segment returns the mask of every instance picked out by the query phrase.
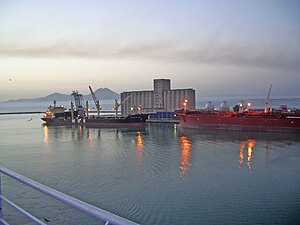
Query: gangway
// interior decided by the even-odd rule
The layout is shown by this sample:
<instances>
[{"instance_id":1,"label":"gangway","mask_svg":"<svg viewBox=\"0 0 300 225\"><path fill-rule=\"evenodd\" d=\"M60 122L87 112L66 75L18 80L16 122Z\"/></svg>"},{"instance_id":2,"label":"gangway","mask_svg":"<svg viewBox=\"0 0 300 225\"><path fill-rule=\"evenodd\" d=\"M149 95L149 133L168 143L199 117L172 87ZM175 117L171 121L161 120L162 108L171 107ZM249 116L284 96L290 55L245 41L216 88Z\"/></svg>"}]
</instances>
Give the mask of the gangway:
<instances>
[{"instance_id":1,"label":"gangway","mask_svg":"<svg viewBox=\"0 0 300 225\"><path fill-rule=\"evenodd\" d=\"M100 220L105 222L105 225L136 225L138 224L104 210L96 207L87 203L65 194L47 186L37 182L31 179L19 174L4 167L0 167L0 225L10 225L3 218L3 201L10 205L17 210L25 215L33 221L41 225L46 225L48 224L34 216L11 201L2 195L1 188L1 174L5 175L19 182L24 184L45 194L68 205L81 211L87 214Z\"/></svg>"}]
</instances>

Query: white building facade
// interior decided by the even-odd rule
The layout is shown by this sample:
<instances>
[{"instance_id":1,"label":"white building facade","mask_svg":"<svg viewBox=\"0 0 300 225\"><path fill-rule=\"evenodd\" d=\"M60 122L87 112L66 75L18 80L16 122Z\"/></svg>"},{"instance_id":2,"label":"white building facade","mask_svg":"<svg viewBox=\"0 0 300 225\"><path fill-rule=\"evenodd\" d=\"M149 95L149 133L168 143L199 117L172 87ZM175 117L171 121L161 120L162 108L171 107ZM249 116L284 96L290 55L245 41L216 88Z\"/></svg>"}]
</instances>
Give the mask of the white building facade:
<instances>
[{"instance_id":1,"label":"white building facade","mask_svg":"<svg viewBox=\"0 0 300 225\"><path fill-rule=\"evenodd\" d=\"M171 84L170 79L154 79L153 84L155 90L143 91L129 91L121 93L121 103L130 95L132 96L121 105L121 111L122 115L134 114L139 112L148 113L153 113L161 111L170 112L174 112L175 110L183 108L183 102L187 99L187 108L195 108L195 92L192 88L186 89L171 89Z\"/></svg>"},{"instance_id":2,"label":"white building facade","mask_svg":"<svg viewBox=\"0 0 300 225\"><path fill-rule=\"evenodd\" d=\"M187 108L192 109L196 108L195 107L195 90L191 89L174 89L172 90L164 91L163 95L164 103L164 110L170 112L172 112L178 109L179 109L183 108L183 104L186 100Z\"/></svg>"}]
</instances>

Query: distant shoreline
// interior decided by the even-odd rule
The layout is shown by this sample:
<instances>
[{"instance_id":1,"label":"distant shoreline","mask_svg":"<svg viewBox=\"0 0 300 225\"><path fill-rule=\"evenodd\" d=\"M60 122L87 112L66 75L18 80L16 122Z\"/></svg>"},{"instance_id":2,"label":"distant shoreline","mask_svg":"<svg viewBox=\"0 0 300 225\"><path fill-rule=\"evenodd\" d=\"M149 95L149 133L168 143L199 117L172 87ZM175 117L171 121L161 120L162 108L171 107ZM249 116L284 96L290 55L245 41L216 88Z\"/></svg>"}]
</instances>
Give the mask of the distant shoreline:
<instances>
[{"instance_id":1,"label":"distant shoreline","mask_svg":"<svg viewBox=\"0 0 300 225\"><path fill-rule=\"evenodd\" d=\"M35 112L0 112L0 115L9 115L24 114L41 114L45 112L33 111Z\"/></svg>"},{"instance_id":2,"label":"distant shoreline","mask_svg":"<svg viewBox=\"0 0 300 225\"><path fill-rule=\"evenodd\" d=\"M53 100L60 101L69 101L71 100L71 96L70 94L66 94L55 92L53 93L43 97L27 98L13 99L0 101L0 103L9 103L22 102L20 103L27 102L42 102L46 101L53 102ZM106 88L99 88L94 92L97 98L102 101L105 100L109 100L120 99L120 94L111 90L112 89ZM87 100L93 100L91 94L86 94L88 95L83 95L84 99Z\"/></svg>"},{"instance_id":3,"label":"distant shoreline","mask_svg":"<svg viewBox=\"0 0 300 225\"><path fill-rule=\"evenodd\" d=\"M26 114L41 114L46 112L38 111L24 111L22 112L0 112L0 115L11 115ZM102 110L101 113L115 113L115 111L109 110ZM88 111L91 113L96 113L96 111ZM121 113L119 110L118 113Z\"/></svg>"},{"instance_id":4,"label":"distant shoreline","mask_svg":"<svg viewBox=\"0 0 300 225\"><path fill-rule=\"evenodd\" d=\"M263 100L267 97L263 96L197 96L196 101L196 102L200 102L208 100L227 100L238 99L242 100L244 99L259 100ZM42 99L36 98L38 99L20 99L10 100L0 101L0 104L11 103L26 103L45 102L53 102L53 98L52 100ZM271 96L270 99L271 101L278 100L283 100L288 99L293 100L300 99L300 96ZM69 99L57 99L57 102L67 102L72 101ZM98 99L101 101L113 101L116 99ZM88 97L86 100L90 101L94 101L92 99Z\"/></svg>"}]
</instances>

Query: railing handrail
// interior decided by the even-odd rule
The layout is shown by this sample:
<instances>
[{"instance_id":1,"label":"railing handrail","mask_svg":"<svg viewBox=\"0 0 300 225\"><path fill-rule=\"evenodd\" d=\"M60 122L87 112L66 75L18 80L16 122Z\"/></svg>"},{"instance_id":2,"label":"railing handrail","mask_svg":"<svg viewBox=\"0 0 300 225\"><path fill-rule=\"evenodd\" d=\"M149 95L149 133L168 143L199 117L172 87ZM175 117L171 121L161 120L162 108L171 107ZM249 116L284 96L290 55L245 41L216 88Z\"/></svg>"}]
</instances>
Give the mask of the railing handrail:
<instances>
[{"instance_id":1,"label":"railing handrail","mask_svg":"<svg viewBox=\"0 0 300 225\"><path fill-rule=\"evenodd\" d=\"M33 180L8 169L0 166L0 172L14 179L47 195L68 205L94 217L103 221L107 221L109 224L122 225L136 225L138 224L126 219L109 212L96 207L87 203L65 194L47 186L39 183Z\"/></svg>"}]
</instances>

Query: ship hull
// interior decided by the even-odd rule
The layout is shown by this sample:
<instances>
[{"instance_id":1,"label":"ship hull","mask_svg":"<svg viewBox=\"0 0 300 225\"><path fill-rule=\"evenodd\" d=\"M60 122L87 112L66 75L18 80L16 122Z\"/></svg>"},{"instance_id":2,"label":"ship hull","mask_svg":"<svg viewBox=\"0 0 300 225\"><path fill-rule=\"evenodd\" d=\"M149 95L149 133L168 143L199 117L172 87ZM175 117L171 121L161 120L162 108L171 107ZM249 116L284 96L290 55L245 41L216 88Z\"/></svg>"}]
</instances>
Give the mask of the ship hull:
<instances>
[{"instance_id":1,"label":"ship hull","mask_svg":"<svg viewBox=\"0 0 300 225\"><path fill-rule=\"evenodd\" d=\"M101 123L93 122L89 122L84 124L86 127L97 128L116 128L121 127L119 128L136 127L142 127L146 126L146 124L145 122L139 123L136 122L132 123Z\"/></svg>"},{"instance_id":2,"label":"ship hull","mask_svg":"<svg viewBox=\"0 0 300 225\"><path fill-rule=\"evenodd\" d=\"M148 115L146 114L140 114L136 115L131 115L124 117L100 117L86 118L85 123L86 126L89 127L135 127L146 126L146 121L148 117Z\"/></svg>"},{"instance_id":3,"label":"ship hull","mask_svg":"<svg viewBox=\"0 0 300 225\"><path fill-rule=\"evenodd\" d=\"M73 120L73 121L69 118L41 118L45 123L47 125L54 126L58 126L75 125L83 125L84 123L80 120Z\"/></svg>"},{"instance_id":4,"label":"ship hull","mask_svg":"<svg viewBox=\"0 0 300 225\"><path fill-rule=\"evenodd\" d=\"M289 116L277 114L264 115L260 114L242 114L240 115L232 113L214 113L196 112L190 113L180 112L176 114L180 119L180 125L182 128L201 129L227 130L246 131L278 132L300 132L300 116Z\"/></svg>"},{"instance_id":5,"label":"ship hull","mask_svg":"<svg viewBox=\"0 0 300 225\"><path fill-rule=\"evenodd\" d=\"M83 125L87 127L93 127L97 128L108 127L139 127L146 126L146 120L149 116L145 114L137 114L139 115L134 115L123 117L93 117L71 120L71 118L41 118L42 120L46 122L47 125L59 126L72 125Z\"/></svg>"}]
</instances>

